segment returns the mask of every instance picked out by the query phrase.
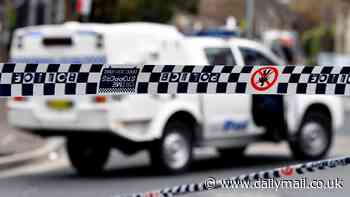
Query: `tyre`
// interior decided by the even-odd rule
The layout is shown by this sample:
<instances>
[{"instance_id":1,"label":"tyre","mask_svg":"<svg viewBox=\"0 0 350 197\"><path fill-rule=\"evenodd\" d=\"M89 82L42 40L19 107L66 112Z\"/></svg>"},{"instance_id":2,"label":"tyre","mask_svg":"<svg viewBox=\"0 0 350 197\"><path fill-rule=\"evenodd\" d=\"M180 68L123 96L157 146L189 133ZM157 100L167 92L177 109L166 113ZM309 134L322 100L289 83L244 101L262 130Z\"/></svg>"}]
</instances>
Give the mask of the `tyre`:
<instances>
[{"instance_id":1,"label":"tyre","mask_svg":"<svg viewBox=\"0 0 350 197\"><path fill-rule=\"evenodd\" d=\"M176 174L181 173L187 170L192 160L192 149L193 151L191 135L192 131L188 125L178 121L172 121L167 124L164 131L163 137L154 144L150 151L152 166L158 171L162 173L171 174Z\"/></svg>"},{"instance_id":2,"label":"tyre","mask_svg":"<svg viewBox=\"0 0 350 197\"><path fill-rule=\"evenodd\" d=\"M244 156L244 153L246 149L245 145L244 147L243 147L228 148L218 149L219 154L220 152L220 157L225 158L223 159L240 158Z\"/></svg>"},{"instance_id":3,"label":"tyre","mask_svg":"<svg viewBox=\"0 0 350 197\"><path fill-rule=\"evenodd\" d=\"M307 113L296 135L289 143L292 152L295 158L301 160L313 160L320 159L327 155L332 144L333 136L330 117L317 111L312 111Z\"/></svg>"},{"instance_id":4,"label":"tyre","mask_svg":"<svg viewBox=\"0 0 350 197\"><path fill-rule=\"evenodd\" d=\"M80 175L84 176L88 176L97 175L101 173L108 159L110 151L110 146L105 143L98 141L101 139L97 138L93 139L94 138L68 138L66 145L68 156L72 165L77 171Z\"/></svg>"}]
</instances>

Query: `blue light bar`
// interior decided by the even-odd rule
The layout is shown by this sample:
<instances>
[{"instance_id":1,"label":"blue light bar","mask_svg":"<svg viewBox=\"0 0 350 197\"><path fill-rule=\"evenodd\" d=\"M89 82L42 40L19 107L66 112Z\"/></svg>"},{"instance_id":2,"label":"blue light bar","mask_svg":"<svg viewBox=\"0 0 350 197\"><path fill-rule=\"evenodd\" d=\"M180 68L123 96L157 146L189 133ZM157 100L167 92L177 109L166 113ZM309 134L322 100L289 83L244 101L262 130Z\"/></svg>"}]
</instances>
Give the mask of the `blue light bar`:
<instances>
[{"instance_id":1,"label":"blue light bar","mask_svg":"<svg viewBox=\"0 0 350 197\"><path fill-rule=\"evenodd\" d=\"M239 31L235 31L222 29L207 29L205 30L201 30L203 31L196 32L191 35L195 36L212 37L226 38L235 37L239 37L240 35Z\"/></svg>"}]
</instances>

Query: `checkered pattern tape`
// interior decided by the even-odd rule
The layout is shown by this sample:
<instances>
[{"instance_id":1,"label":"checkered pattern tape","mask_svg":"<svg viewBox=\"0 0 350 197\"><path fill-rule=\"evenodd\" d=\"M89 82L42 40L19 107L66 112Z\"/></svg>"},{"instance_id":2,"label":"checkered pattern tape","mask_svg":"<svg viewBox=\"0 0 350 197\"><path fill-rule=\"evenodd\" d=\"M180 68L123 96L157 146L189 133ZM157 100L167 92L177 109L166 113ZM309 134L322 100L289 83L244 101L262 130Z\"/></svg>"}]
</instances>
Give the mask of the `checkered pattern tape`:
<instances>
[{"instance_id":1,"label":"checkered pattern tape","mask_svg":"<svg viewBox=\"0 0 350 197\"><path fill-rule=\"evenodd\" d=\"M223 93L230 94L234 93L251 94L311 94L350 95L350 67L306 66L273 66L271 67L265 66L173 66L169 65L165 66L154 66L144 66L140 74L140 78L138 81L138 86L137 93L168 93L172 94L183 93L191 94L196 93ZM266 87L263 89L254 87L254 83L258 86ZM264 81L262 78L264 74L269 78ZM276 68L276 73L273 73L271 68ZM271 73L262 73L266 71Z\"/></svg>"},{"instance_id":2,"label":"checkered pattern tape","mask_svg":"<svg viewBox=\"0 0 350 197\"><path fill-rule=\"evenodd\" d=\"M78 64L1 64L0 67L1 72L0 79L0 96L31 96L54 95L75 95L96 94L100 78L100 72L103 66L100 64L88 64L84 65Z\"/></svg>"},{"instance_id":3,"label":"checkered pattern tape","mask_svg":"<svg viewBox=\"0 0 350 197\"><path fill-rule=\"evenodd\" d=\"M211 94L215 93L234 94L315 94L340 95L350 95L350 67L308 66L224 66L160 65L143 65L145 66L125 65L91 64L0 64L0 96L31 96L54 95L96 95L129 94L133 93L142 94L191 94L204 93Z\"/></svg>"},{"instance_id":4,"label":"checkered pattern tape","mask_svg":"<svg viewBox=\"0 0 350 197\"><path fill-rule=\"evenodd\" d=\"M276 178L289 177L296 176L301 174L305 174L321 170L325 170L341 166L346 166L350 164L350 157L344 157L340 158L337 158L320 161L310 162L304 164L300 164L264 171L251 173L219 180L217 180L215 185L210 185L210 188L206 182L187 184L162 189L157 191L142 193L120 196L115 197L168 197L206 191L224 188L229 186L222 180L233 180L237 183L245 181L251 181L263 179L269 179ZM291 174L287 175L283 172L286 169L290 169Z\"/></svg>"}]
</instances>

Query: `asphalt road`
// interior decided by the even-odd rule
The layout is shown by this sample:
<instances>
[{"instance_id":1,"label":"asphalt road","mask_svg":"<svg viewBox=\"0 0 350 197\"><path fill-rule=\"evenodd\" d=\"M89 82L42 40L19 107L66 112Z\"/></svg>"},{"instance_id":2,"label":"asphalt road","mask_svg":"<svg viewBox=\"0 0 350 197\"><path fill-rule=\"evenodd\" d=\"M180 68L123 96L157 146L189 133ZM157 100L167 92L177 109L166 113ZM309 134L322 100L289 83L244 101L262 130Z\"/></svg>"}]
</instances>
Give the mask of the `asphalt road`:
<instances>
[{"instance_id":1,"label":"asphalt road","mask_svg":"<svg viewBox=\"0 0 350 197\"><path fill-rule=\"evenodd\" d=\"M222 178L232 176L279 167L288 164L297 163L291 159L287 144L266 144L252 145L248 150L246 158L241 160L224 160L220 159L214 150L209 149L199 150L196 155L197 159L192 166L190 171L186 174L174 176L164 176L157 173L149 167L149 161L146 152L142 152L132 157L126 157L115 151L110 160L106 172L100 176L86 178L77 176L69 164L64 153L60 153L58 159L56 154L52 154L49 160L30 164L29 165L7 170L0 172L0 196L29 197L66 197L70 196L81 197L110 197L122 194L154 190L160 188L188 183L204 181L208 177ZM338 178L343 179L344 188L340 189L317 189L307 190L303 189L263 190L260 189L235 191L231 190L223 190L187 195L191 197L202 196L207 197L211 196L268 197L272 197L319 196L317 197L328 196L336 197L343 196L349 196L350 190L350 167L341 167L316 173L307 176L309 181L315 178L325 181ZM332 157L337 156L350 155L350 124L338 132L335 143L330 155ZM350 114L348 114L346 123L350 123Z\"/></svg>"},{"instance_id":2,"label":"asphalt road","mask_svg":"<svg viewBox=\"0 0 350 197\"><path fill-rule=\"evenodd\" d=\"M219 158L213 150L202 150L197 155L197 159L188 173L182 175L172 176L163 176L152 170L148 165L149 161L145 152L141 153L130 158L125 157L116 152L114 152L108 165L108 168L104 174L98 177L93 177L85 178L77 176L74 171L70 166L64 153L57 159L32 164L18 168L0 172L0 196L33 197L42 197L46 196L55 197L69 196L90 197L110 197L120 194L153 190L164 187L188 183L204 181L208 177L213 177L222 178L281 166L286 164L295 163L291 158L286 144L275 145L265 144L250 147L248 151L247 156L244 160L236 161L226 161ZM308 176L309 179L314 178L325 180L329 179L342 178L346 187L342 189L324 190L280 190L276 192L272 190L249 190L232 193L232 190L222 190L190 195L188 196L260 196L265 197L274 196L314 196L316 191L318 196L348 196L350 189L350 174L349 168L341 167L332 170L316 173L312 177ZM350 140L349 136L337 137L336 143L331 155L336 156L345 155L350 152Z\"/></svg>"},{"instance_id":3,"label":"asphalt road","mask_svg":"<svg viewBox=\"0 0 350 197\"><path fill-rule=\"evenodd\" d=\"M3 112L6 110L5 103L6 105L6 99L2 98L0 98L0 157L3 156L24 152L38 148L44 145L45 144L45 140L36 136L30 135L27 133L16 130L12 128L7 124L6 115L7 114Z\"/></svg>"}]
</instances>

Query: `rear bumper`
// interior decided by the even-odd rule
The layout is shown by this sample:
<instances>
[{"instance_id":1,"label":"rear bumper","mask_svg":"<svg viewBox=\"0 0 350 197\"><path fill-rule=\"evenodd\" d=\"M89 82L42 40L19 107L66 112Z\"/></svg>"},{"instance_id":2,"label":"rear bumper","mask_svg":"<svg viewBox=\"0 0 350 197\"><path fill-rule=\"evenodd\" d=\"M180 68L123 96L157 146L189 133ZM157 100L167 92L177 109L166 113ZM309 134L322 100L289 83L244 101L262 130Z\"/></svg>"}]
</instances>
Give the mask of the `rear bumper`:
<instances>
[{"instance_id":1,"label":"rear bumper","mask_svg":"<svg viewBox=\"0 0 350 197\"><path fill-rule=\"evenodd\" d=\"M38 119L30 108L9 108L7 116L9 124L14 127L23 129L28 130L38 130L47 131L49 136L50 130L60 131L61 133L73 131L106 131L110 130L108 126L108 121L106 112L102 110L79 110L77 117L74 121L66 121L54 120L50 121L46 120L45 121Z\"/></svg>"},{"instance_id":2,"label":"rear bumper","mask_svg":"<svg viewBox=\"0 0 350 197\"><path fill-rule=\"evenodd\" d=\"M32 107L28 105L18 106L13 106L9 105L8 108L7 118L9 123L12 127L24 130L31 133L46 137L55 136L78 136L91 134L103 135L119 136L122 138L118 141L132 142L139 143L149 142L155 140L151 133L147 133L150 121L124 121L120 122L116 120L111 120L108 116L109 112L104 108L96 108L90 107L81 109L74 111L77 118L73 121L65 121L65 117L61 116L57 116L55 119L51 118L39 118L34 112Z\"/></svg>"},{"instance_id":3,"label":"rear bumper","mask_svg":"<svg viewBox=\"0 0 350 197\"><path fill-rule=\"evenodd\" d=\"M22 129L37 134L44 136L64 136L77 135L89 133L93 133L102 134L109 133L113 135L120 136L136 143L139 143L152 141L156 138L154 129L150 129L152 121L152 117L138 114L139 108L134 110L133 105L126 102L120 102L101 104L93 104L88 102L84 102L84 98L75 99L75 104L73 108L64 111L52 109L51 107L45 107L45 100L33 102L30 100L26 102L15 102L10 100L7 104L7 116L9 124L13 127Z\"/></svg>"}]
</instances>

